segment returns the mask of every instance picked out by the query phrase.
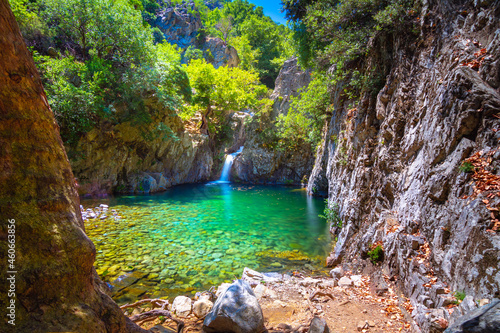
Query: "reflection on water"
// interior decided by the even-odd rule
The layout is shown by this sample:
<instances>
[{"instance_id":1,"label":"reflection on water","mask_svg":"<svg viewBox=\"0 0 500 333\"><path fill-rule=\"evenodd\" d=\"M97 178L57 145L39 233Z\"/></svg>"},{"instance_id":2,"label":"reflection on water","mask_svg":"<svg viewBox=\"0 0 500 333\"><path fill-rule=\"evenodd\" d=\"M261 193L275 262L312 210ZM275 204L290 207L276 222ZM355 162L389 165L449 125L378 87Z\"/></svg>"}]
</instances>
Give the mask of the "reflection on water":
<instances>
[{"instance_id":1,"label":"reflection on water","mask_svg":"<svg viewBox=\"0 0 500 333\"><path fill-rule=\"evenodd\" d=\"M120 302L130 301L146 295L155 297L178 294L204 289L240 276L245 266L262 271L288 271L307 268L321 270L330 242L326 222L318 217L325 207L322 200L306 196L306 192L292 187L272 187L229 184L217 184L208 186L202 185L177 186L161 194L145 196L124 196L98 201L109 205L110 216L104 220L94 219L86 221L86 232L96 245L97 253L96 267L101 277L114 286L115 298ZM81 202L85 208L97 206L97 202L87 201ZM112 210L116 210L115 215L122 218L112 218Z\"/></svg>"}]
</instances>

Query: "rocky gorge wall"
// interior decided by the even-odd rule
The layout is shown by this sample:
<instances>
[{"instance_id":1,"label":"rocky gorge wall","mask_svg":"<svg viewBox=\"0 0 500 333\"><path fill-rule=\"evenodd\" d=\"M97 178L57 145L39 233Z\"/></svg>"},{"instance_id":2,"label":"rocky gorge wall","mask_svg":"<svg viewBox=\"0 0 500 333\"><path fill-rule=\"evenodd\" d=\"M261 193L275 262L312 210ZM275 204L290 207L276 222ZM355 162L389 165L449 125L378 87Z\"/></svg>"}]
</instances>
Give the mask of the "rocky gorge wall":
<instances>
[{"instance_id":1,"label":"rocky gorge wall","mask_svg":"<svg viewBox=\"0 0 500 333\"><path fill-rule=\"evenodd\" d=\"M185 129L180 118L176 115L169 115L166 109L162 111L163 119L155 119L147 128L147 134L144 129L131 122L123 123L104 130L100 128L95 128L83 137L75 150L68 149L70 155L75 156L70 159L71 165L79 186L79 193L85 195L97 196L113 192L124 193L150 193L163 191L169 187L180 184L204 181L209 179L212 171L213 155L208 137L202 134L191 133ZM162 122L171 128L172 133L164 132L155 132L155 128ZM149 99L146 103L147 107L162 110L161 106Z\"/></svg>"},{"instance_id":2,"label":"rocky gorge wall","mask_svg":"<svg viewBox=\"0 0 500 333\"><path fill-rule=\"evenodd\" d=\"M343 264L357 270L374 269L399 282L400 288L413 306L414 331L441 332L460 315L500 295L500 233L498 229L499 188L500 90L500 6L498 1L456 1L422 1L419 36L377 36L372 42L372 60L388 70L385 85L374 98L368 95L355 102L340 97L335 99L335 112L324 134L325 143L318 152L308 189L328 190L330 205L338 204L343 223L335 248L327 260L330 265ZM367 259L367 255L379 243L384 250L384 261L375 269ZM445 307L453 302L452 292L465 292L466 298L452 313ZM460 167L466 159L477 168L475 172ZM332 93L340 96L337 86Z\"/></svg>"}]
</instances>

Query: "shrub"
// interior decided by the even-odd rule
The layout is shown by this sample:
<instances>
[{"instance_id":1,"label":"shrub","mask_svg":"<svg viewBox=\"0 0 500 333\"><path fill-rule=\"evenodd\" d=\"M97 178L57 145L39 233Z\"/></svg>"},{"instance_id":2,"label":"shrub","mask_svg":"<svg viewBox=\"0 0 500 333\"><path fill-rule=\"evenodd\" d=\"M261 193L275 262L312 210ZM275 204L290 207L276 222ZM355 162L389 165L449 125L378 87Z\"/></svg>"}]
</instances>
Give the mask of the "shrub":
<instances>
[{"instance_id":1,"label":"shrub","mask_svg":"<svg viewBox=\"0 0 500 333\"><path fill-rule=\"evenodd\" d=\"M377 264L379 262L383 261L384 255L384 253L382 245L379 244L367 253L367 254L370 258L373 264Z\"/></svg>"},{"instance_id":2,"label":"shrub","mask_svg":"<svg viewBox=\"0 0 500 333\"><path fill-rule=\"evenodd\" d=\"M456 299L457 299L457 303L458 301L460 302L464 300L466 296L466 294L464 292L456 291L453 294Z\"/></svg>"},{"instance_id":3,"label":"shrub","mask_svg":"<svg viewBox=\"0 0 500 333\"><path fill-rule=\"evenodd\" d=\"M323 213L318 216L327 220L327 222L332 223L332 226L339 228L342 228L342 221L340 217L339 210L339 206L337 203L333 203L330 208L329 204L328 199L325 199L325 208Z\"/></svg>"},{"instance_id":4,"label":"shrub","mask_svg":"<svg viewBox=\"0 0 500 333\"><path fill-rule=\"evenodd\" d=\"M471 162L465 161L460 165L459 169L460 171L465 173L469 173L474 171L474 167Z\"/></svg>"}]
</instances>

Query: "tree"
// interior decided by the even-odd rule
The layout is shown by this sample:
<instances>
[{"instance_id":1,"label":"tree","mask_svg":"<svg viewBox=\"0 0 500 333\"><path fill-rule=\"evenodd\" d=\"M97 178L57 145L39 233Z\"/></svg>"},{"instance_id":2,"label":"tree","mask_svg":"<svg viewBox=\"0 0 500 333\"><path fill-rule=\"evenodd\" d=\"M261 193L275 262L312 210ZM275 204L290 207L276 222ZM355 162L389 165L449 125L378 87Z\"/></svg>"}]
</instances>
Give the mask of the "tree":
<instances>
[{"instance_id":1,"label":"tree","mask_svg":"<svg viewBox=\"0 0 500 333\"><path fill-rule=\"evenodd\" d=\"M196 59L191 61L189 65L185 66L193 91L193 104L186 111L185 117L191 117L196 111L201 111L202 119L200 127L201 131L210 136L219 130L223 120L223 116L229 111L238 111L249 107L253 107L259 104L259 98L268 90L258 82L258 74L238 68L229 68L222 66L217 69L202 59Z\"/></svg>"},{"instance_id":2,"label":"tree","mask_svg":"<svg viewBox=\"0 0 500 333\"><path fill-rule=\"evenodd\" d=\"M155 109L149 109L145 106L144 99L154 97L170 112L174 113L182 104L184 98L189 99L190 91L187 87L187 76L180 66L180 50L164 41L153 42L153 30L144 23L139 10L148 1L108 0L45 0L40 15L46 18L53 32L52 44L61 50L58 56L43 56L34 51L34 57L42 75L49 102L56 116L64 142L71 146L76 145L81 136L97 125L102 120L115 124L127 121L133 121L144 126L156 116Z\"/></svg>"},{"instance_id":3,"label":"tree","mask_svg":"<svg viewBox=\"0 0 500 333\"><path fill-rule=\"evenodd\" d=\"M52 113L48 104L38 72L26 47L7 0L0 0L0 90L0 163L3 167L0 176L0 210L2 214L0 233L5 241L0 242L0 252L7 254L9 249L15 249L15 256L8 263L6 255L0 263L0 277L4 282L15 274L15 297L10 297L6 291L7 283L3 283L0 304L4 310L14 302L15 310L15 326L8 324L9 318L4 315L1 321L1 326L20 332L72 331L87 332L147 332L131 322L108 295L102 292L104 288L93 267L96 251L90 239L85 235L74 178ZM10 270L18 273L7 274Z\"/></svg>"},{"instance_id":4,"label":"tree","mask_svg":"<svg viewBox=\"0 0 500 333\"><path fill-rule=\"evenodd\" d=\"M240 27L240 33L248 39L252 47L259 50L260 55L257 59L257 63L256 68L261 76L261 81L269 87L274 87L274 82L279 72L279 67L273 64L272 60L280 57L279 47L281 40L277 26L270 18L254 15L243 22Z\"/></svg>"},{"instance_id":5,"label":"tree","mask_svg":"<svg viewBox=\"0 0 500 333\"><path fill-rule=\"evenodd\" d=\"M115 58L121 62L128 62L139 63L149 58L149 45L153 43L151 29L144 27L141 13L133 8L126 0L45 0L45 8L43 15L57 34L64 37L68 40L74 42L79 46L82 58L87 61L92 53L101 58L111 59Z\"/></svg>"},{"instance_id":6,"label":"tree","mask_svg":"<svg viewBox=\"0 0 500 333\"><path fill-rule=\"evenodd\" d=\"M220 37L224 42L224 44L227 44L228 38L230 38L233 27L232 23L233 19L231 15L226 17L222 17L219 21L215 26L216 31L218 31L218 37Z\"/></svg>"}]
</instances>

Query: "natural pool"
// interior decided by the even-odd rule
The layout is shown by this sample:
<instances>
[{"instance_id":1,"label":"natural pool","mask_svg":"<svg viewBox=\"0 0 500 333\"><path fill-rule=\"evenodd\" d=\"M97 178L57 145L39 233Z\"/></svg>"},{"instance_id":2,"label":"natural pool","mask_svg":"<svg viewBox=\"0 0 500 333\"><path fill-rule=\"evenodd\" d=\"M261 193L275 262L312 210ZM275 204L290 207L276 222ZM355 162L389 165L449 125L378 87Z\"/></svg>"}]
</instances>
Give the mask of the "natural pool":
<instances>
[{"instance_id":1,"label":"natural pool","mask_svg":"<svg viewBox=\"0 0 500 333\"><path fill-rule=\"evenodd\" d=\"M121 196L97 201L81 200L85 208L94 207L103 203L110 206L105 219L96 218L85 221L86 232L97 248L96 270L103 279L113 285L114 298L120 303L132 301L145 296L155 297L176 295L208 289L221 283L240 277L245 266L263 272L278 272L307 269L322 272L324 259L331 248L327 222L317 216L324 211L324 202L320 199L309 197L303 189L283 186L252 186L233 184L218 184L214 185L185 185L174 187L161 194L138 196Z\"/></svg>"}]
</instances>

